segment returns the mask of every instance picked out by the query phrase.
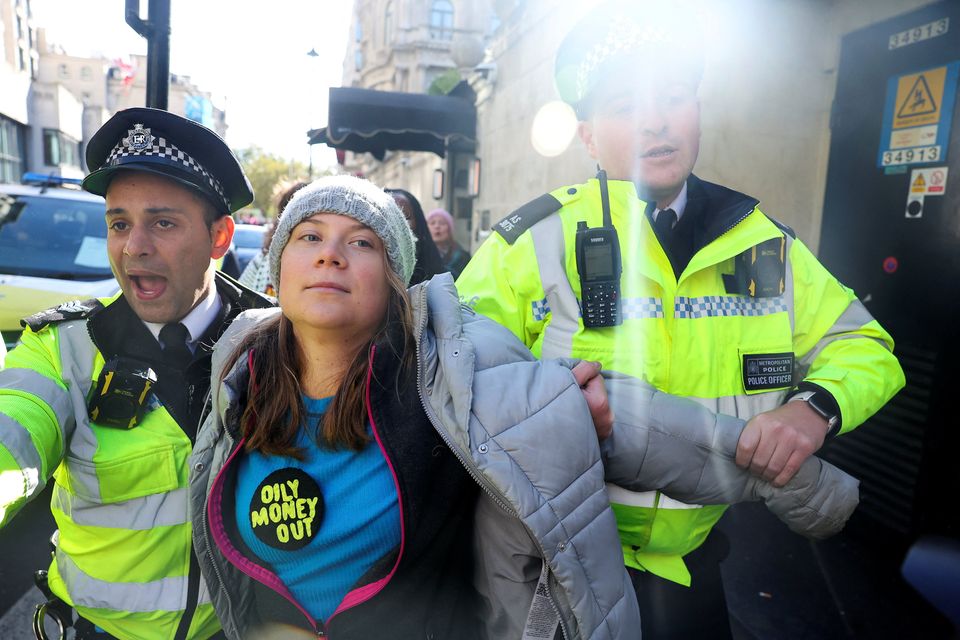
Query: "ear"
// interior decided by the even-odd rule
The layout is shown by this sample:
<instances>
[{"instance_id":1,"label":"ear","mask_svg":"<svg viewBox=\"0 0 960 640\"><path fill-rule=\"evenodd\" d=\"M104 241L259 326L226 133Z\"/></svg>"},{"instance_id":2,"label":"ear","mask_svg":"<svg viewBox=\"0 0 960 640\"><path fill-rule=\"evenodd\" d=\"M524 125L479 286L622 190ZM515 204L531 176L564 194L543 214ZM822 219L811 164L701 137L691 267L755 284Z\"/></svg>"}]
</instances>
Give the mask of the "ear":
<instances>
[{"instance_id":1,"label":"ear","mask_svg":"<svg viewBox=\"0 0 960 640\"><path fill-rule=\"evenodd\" d=\"M216 220L211 226L211 238L212 242L211 251L211 258L218 259L224 256L229 249L231 244L235 226L233 218L229 215L225 215Z\"/></svg>"},{"instance_id":2,"label":"ear","mask_svg":"<svg viewBox=\"0 0 960 640\"><path fill-rule=\"evenodd\" d=\"M579 122L578 121L577 132L578 136L584 144L591 158L595 160L598 159L597 154L596 145L594 139L592 123L588 121L584 120Z\"/></svg>"}]
</instances>

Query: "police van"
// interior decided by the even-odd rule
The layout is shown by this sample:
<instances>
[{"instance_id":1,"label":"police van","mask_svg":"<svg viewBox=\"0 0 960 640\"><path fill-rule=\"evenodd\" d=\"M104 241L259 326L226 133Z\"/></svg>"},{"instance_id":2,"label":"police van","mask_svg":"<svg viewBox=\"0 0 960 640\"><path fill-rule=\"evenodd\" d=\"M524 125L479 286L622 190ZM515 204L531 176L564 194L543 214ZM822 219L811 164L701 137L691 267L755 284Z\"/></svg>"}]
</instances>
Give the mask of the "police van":
<instances>
[{"instance_id":1,"label":"police van","mask_svg":"<svg viewBox=\"0 0 960 640\"><path fill-rule=\"evenodd\" d=\"M110 296L118 291L119 287L111 272L106 249L107 234L104 198L79 190L80 180L28 173L24 175L22 185L0 184L0 331L8 349L15 345L21 332L20 319L70 300Z\"/></svg>"}]
</instances>

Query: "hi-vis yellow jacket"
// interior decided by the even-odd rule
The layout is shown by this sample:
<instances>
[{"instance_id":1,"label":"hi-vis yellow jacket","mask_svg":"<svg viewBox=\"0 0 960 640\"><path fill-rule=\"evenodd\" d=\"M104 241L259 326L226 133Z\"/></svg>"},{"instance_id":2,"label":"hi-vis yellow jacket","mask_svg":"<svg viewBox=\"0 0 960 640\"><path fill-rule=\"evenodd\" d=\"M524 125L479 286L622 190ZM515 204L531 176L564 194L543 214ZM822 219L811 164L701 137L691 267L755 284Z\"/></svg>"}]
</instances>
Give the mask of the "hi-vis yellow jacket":
<instances>
[{"instance_id":1,"label":"hi-vis yellow jacket","mask_svg":"<svg viewBox=\"0 0 960 640\"><path fill-rule=\"evenodd\" d=\"M830 275L801 242L758 210L756 200L692 176L688 182L688 210L699 205L710 218L695 254L678 279L652 228L632 182L609 181L612 220L618 232L623 265L621 282L622 326L585 330L580 317L581 286L576 267L575 240L577 221L586 221L589 227L603 226L598 181L560 188L529 203L499 222L456 283L464 302L512 330L539 357L574 357L600 361L604 368L644 379L663 391L693 399L716 412L747 418L779 406L798 383L813 384L829 392L840 407L843 432L854 428L876 411L904 385L903 372L892 353L893 341L851 292ZM619 527L626 564L686 585L691 578L681 558L701 544L726 507L683 504L659 492L633 493L608 485ZM737 256L762 242L777 238L785 238L785 291L778 297L753 297L731 289ZM768 366L780 374L764 376Z\"/></svg>"},{"instance_id":2,"label":"hi-vis yellow jacket","mask_svg":"<svg viewBox=\"0 0 960 640\"><path fill-rule=\"evenodd\" d=\"M159 346L122 297L98 301L72 302L33 317L21 337L22 343L10 351L0 375L0 527L54 478L51 508L59 530L58 548L49 570L49 588L86 618L118 638L136 640L210 637L220 628L192 552L192 534L187 505L188 459L192 451L192 436L209 384L209 347L201 347L187 371L164 369ZM158 372L157 401L139 425L127 430L92 423L87 414L87 395L111 355L138 356ZM268 305L267 301L218 278L222 313L201 342L210 344L243 308Z\"/></svg>"}]
</instances>

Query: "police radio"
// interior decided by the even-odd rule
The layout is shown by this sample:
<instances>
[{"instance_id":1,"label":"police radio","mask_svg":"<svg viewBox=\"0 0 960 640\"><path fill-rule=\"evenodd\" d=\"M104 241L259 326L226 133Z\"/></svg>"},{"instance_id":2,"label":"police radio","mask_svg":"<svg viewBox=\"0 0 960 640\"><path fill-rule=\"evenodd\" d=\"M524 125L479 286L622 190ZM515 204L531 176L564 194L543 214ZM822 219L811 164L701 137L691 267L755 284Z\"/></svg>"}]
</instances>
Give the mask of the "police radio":
<instances>
[{"instance_id":1,"label":"police radio","mask_svg":"<svg viewBox=\"0 0 960 640\"><path fill-rule=\"evenodd\" d=\"M581 284L581 309L584 328L595 328L617 326L622 323L620 294L620 281L622 266L618 234L612 223L606 172L602 170L597 174L600 186L603 226L590 229L585 221L578 221L576 236L576 265Z\"/></svg>"},{"instance_id":2,"label":"police radio","mask_svg":"<svg viewBox=\"0 0 960 640\"><path fill-rule=\"evenodd\" d=\"M121 357L115 357L107 361L101 371L96 386L91 393L88 403L88 417L100 425L129 430L141 422L150 408L153 397L152 387L157 383L157 376L151 368L135 360Z\"/></svg>"}]
</instances>

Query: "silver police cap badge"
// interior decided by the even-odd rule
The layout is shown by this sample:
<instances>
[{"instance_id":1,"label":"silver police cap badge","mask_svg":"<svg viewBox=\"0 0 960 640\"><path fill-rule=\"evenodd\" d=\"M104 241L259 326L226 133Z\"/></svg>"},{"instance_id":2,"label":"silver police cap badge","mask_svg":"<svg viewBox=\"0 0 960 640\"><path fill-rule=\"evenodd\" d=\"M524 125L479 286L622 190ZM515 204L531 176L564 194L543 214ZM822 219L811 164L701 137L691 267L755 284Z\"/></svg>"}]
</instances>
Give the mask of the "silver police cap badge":
<instances>
[{"instance_id":1,"label":"silver police cap badge","mask_svg":"<svg viewBox=\"0 0 960 640\"><path fill-rule=\"evenodd\" d=\"M121 141L125 146L134 151L139 152L144 150L150 148L154 140L154 138L149 128L145 128L143 124L135 124L133 129L128 130L128 136Z\"/></svg>"}]
</instances>

